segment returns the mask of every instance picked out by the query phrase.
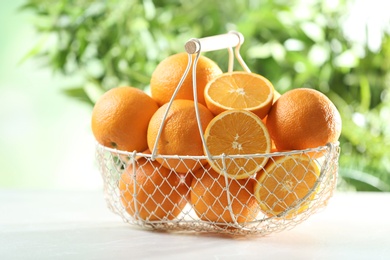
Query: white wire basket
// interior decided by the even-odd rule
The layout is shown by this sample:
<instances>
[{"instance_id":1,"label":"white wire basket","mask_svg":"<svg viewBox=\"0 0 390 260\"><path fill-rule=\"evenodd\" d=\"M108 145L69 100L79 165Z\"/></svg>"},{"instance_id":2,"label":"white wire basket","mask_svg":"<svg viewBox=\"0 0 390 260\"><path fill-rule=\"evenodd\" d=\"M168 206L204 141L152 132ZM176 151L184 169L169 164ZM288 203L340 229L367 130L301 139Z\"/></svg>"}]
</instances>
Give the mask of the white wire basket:
<instances>
[{"instance_id":1,"label":"white wire basket","mask_svg":"<svg viewBox=\"0 0 390 260\"><path fill-rule=\"evenodd\" d=\"M96 155L104 185L104 193L108 207L126 222L132 225L155 230L201 232L220 233L234 235L264 235L292 228L326 206L334 191L337 183L339 143L330 143L324 146L303 150L262 154L224 155L212 156L208 154L201 156L161 155L155 146L150 153L120 151L97 144ZM244 180L236 180L222 174L216 174L205 161L210 160L221 160L223 166L240 161L257 162L259 158L264 158L278 166L279 158L293 161L293 168L283 168L287 176L292 176L295 187L287 187L285 180L279 180L267 171L267 167L261 166L259 171L274 184L287 190L284 197L276 197L273 190L265 191L272 204L262 203L261 198L255 196L255 187L264 188L257 175L253 175ZM247 72L249 69L238 53L243 40L242 34L235 32L199 39L190 39L184 47L189 55L189 63L182 79L186 76L190 68L192 54L198 54L194 61L194 69L200 52L216 50L225 48L229 50L229 71L232 71L234 55ZM186 173L179 173L161 166L171 160L179 161L183 165L188 165ZM145 175L143 182L139 184L137 174L153 171L158 180ZM303 176L293 176L294 166L306 169ZM196 69L193 73L194 98L196 102ZM208 178L208 185L200 186L198 184L200 178ZM318 174L311 171L309 165L318 165ZM170 102L174 100L177 91L173 95ZM305 192L297 192L303 187ZM160 134L164 126L163 123L160 128ZM174 177L175 181L167 181ZM198 126L201 122L197 117ZM236 47L234 54L232 47ZM308 178L313 181L307 183ZM195 170L194 165L199 166ZM311 175L315 176L314 181Z\"/></svg>"}]
</instances>

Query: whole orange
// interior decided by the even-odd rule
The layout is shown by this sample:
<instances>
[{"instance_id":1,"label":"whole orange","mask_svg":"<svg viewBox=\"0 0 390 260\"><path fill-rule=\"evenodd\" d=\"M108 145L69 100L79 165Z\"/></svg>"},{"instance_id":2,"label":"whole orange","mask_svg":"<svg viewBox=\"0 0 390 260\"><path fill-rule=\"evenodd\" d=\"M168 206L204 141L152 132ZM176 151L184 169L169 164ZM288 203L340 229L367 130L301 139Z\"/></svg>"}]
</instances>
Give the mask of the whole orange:
<instances>
[{"instance_id":1,"label":"whole orange","mask_svg":"<svg viewBox=\"0 0 390 260\"><path fill-rule=\"evenodd\" d=\"M163 128L157 144L157 154L162 155L166 155L199 156L203 155L203 144L200 134L203 134L209 122L212 120L213 116L211 112L204 106L202 104L198 104L200 120L202 127L202 133L199 133L198 123L196 118L195 105L194 101L190 100L174 100L169 108ZM199 162L199 161L191 158L189 159L179 159L171 158L163 160L161 157L156 159L164 166L168 168L173 169L178 172L183 173L200 168L206 161ZM147 134L147 138L149 149L153 152L154 147L157 140L159 130L168 107L168 103L159 108L153 116L150 121Z\"/></svg>"},{"instance_id":2,"label":"whole orange","mask_svg":"<svg viewBox=\"0 0 390 260\"><path fill-rule=\"evenodd\" d=\"M148 221L167 219L171 220L181 213L187 202L187 196L189 189L184 180L175 172L163 167L156 161L152 161L144 157L140 157L134 164L130 164L122 174L119 183L120 197L122 204L127 212L133 217ZM132 173L135 172L135 179Z\"/></svg>"},{"instance_id":3,"label":"whole orange","mask_svg":"<svg viewBox=\"0 0 390 260\"><path fill-rule=\"evenodd\" d=\"M226 178L212 169L211 168L204 170L203 168L194 173L191 186L191 203L198 217L203 220L221 224L238 222L239 223L243 223L253 221L256 217L260 210L259 204L257 202L256 198L253 194L254 180L250 178L246 179L236 179Z\"/></svg>"},{"instance_id":4,"label":"whole orange","mask_svg":"<svg viewBox=\"0 0 390 260\"><path fill-rule=\"evenodd\" d=\"M159 63L152 75L150 83L151 95L157 102L161 106L169 101L184 73L188 63L188 53L178 53L168 57ZM216 63L210 59L204 56L200 56L197 64L196 71L197 93L198 102L205 105L204 94L204 89L207 83L218 75L222 74L222 71ZM194 100L193 93L192 71L195 55L193 56L191 68L184 81L175 99L185 99Z\"/></svg>"},{"instance_id":5,"label":"whole orange","mask_svg":"<svg viewBox=\"0 0 390 260\"><path fill-rule=\"evenodd\" d=\"M317 90L304 88L297 88L289 91L280 96L273 105L267 117L266 124L270 135L279 151L312 148L325 145L330 142L336 142L341 134L341 117L337 109L330 99Z\"/></svg>"},{"instance_id":6,"label":"whole orange","mask_svg":"<svg viewBox=\"0 0 390 260\"><path fill-rule=\"evenodd\" d=\"M91 124L92 131L97 141L101 144L108 147L129 151L143 151L147 148L147 130L150 119L158 108L157 103L149 96L141 90L133 87L118 87L110 90L103 94L98 100L93 108Z\"/></svg>"}]
</instances>

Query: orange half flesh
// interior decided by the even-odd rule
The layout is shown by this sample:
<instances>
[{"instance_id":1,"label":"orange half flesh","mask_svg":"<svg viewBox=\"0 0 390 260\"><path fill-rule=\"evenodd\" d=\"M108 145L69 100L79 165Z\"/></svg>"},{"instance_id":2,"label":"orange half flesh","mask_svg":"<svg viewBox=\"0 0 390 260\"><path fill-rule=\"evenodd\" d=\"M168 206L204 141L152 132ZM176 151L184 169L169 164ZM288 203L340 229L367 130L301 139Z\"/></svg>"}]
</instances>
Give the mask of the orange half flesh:
<instances>
[{"instance_id":1,"label":"orange half flesh","mask_svg":"<svg viewBox=\"0 0 390 260\"><path fill-rule=\"evenodd\" d=\"M225 73L213 79L206 85L204 94L207 107L216 115L222 113L223 111L235 109L241 109L253 112L261 118L264 118L268 113L272 105L274 92L274 88L270 81L264 77L258 74L240 71L229 73Z\"/></svg>"},{"instance_id":2,"label":"orange half flesh","mask_svg":"<svg viewBox=\"0 0 390 260\"><path fill-rule=\"evenodd\" d=\"M260 118L251 112L243 110L229 110L217 115L209 124L205 132L205 138L207 149L212 156L228 155L224 158L220 158L208 159L210 165L214 170L223 175L227 174L228 178L243 179L253 175L264 166L268 159L266 156L253 156L253 154L258 154L269 153L271 149L271 141L267 130ZM246 155L234 158L228 156L229 155ZM207 151L205 147L205 155Z\"/></svg>"},{"instance_id":3,"label":"orange half flesh","mask_svg":"<svg viewBox=\"0 0 390 260\"><path fill-rule=\"evenodd\" d=\"M257 182L254 189L254 194L257 199L262 210L267 215L272 216L276 216L285 212L287 217L304 211L309 205L311 199L315 193L315 184L320 174L320 169L316 161L311 158L307 155L287 155L285 156L277 157L269 160L266 166L258 173Z\"/></svg>"}]
</instances>

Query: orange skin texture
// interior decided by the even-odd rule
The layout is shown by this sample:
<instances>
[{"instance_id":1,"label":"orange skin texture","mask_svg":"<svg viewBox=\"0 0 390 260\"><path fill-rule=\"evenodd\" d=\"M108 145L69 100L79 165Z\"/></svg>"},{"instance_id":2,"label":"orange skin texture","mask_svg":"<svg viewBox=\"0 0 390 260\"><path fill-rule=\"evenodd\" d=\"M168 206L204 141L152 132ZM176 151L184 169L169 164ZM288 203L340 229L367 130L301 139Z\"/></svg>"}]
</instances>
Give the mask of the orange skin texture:
<instances>
[{"instance_id":1,"label":"orange skin texture","mask_svg":"<svg viewBox=\"0 0 390 260\"><path fill-rule=\"evenodd\" d=\"M342 123L340 114L335 106L325 95L318 91L311 89L299 88L287 92L280 96L273 105L266 119L266 125L278 151L282 151L307 149L325 145L330 142L336 142L340 136Z\"/></svg>"},{"instance_id":2,"label":"orange skin texture","mask_svg":"<svg viewBox=\"0 0 390 260\"><path fill-rule=\"evenodd\" d=\"M195 211L199 218L205 221L209 221L219 223L221 224L234 222L231 216L227 197L229 193L223 188L226 187L225 177L211 169L207 170L202 169L197 172L192 180L191 189L191 203ZM256 199L252 193L253 192L254 180L252 179L228 179L229 186L228 190L231 198L231 208L235 218L238 223L243 223L253 221L256 217L260 209Z\"/></svg>"},{"instance_id":3,"label":"orange skin texture","mask_svg":"<svg viewBox=\"0 0 390 260\"><path fill-rule=\"evenodd\" d=\"M139 158L135 163L135 169L133 168L133 164L129 164L128 168L123 172L119 181L120 198L127 212L133 217L149 221L166 219L171 220L177 217L185 207L189 190L189 186L182 179L177 173L161 166L157 161L152 161L145 158ZM134 191L134 183L133 172L135 171L135 178L136 182ZM152 198L149 197L151 194Z\"/></svg>"},{"instance_id":4,"label":"orange skin texture","mask_svg":"<svg viewBox=\"0 0 390 260\"><path fill-rule=\"evenodd\" d=\"M184 73L188 63L188 53L178 53L168 57L159 63L152 75L150 83L151 95L157 102L160 106L169 102L180 80ZM205 105L204 94L204 89L207 83L218 75L222 74L222 71L216 63L210 59L204 56L200 56L197 64L196 71L197 93L198 102ZM175 99L183 99L194 100L192 78L192 66ZM193 64L195 57L193 54L192 63Z\"/></svg>"},{"instance_id":5,"label":"orange skin texture","mask_svg":"<svg viewBox=\"0 0 390 260\"><path fill-rule=\"evenodd\" d=\"M182 155L199 156L203 155L203 145L199 131L195 113L195 103L190 100L174 100L168 112L168 115L165 121L162 133L158 141L157 150L157 154L162 155ZM158 133L164 114L167 110L168 104L165 104L158 109L151 119L148 127L147 138L149 148L152 153L156 141ZM182 161L178 159L169 159L163 160L160 158L156 158L163 166L181 173L185 173L191 170L195 170L201 167L201 164L195 160L187 159ZM199 110L201 121L203 134L208 124L213 119L213 114L204 106L199 103ZM200 163L206 163L205 160Z\"/></svg>"},{"instance_id":6,"label":"orange skin texture","mask_svg":"<svg viewBox=\"0 0 390 260\"><path fill-rule=\"evenodd\" d=\"M97 141L104 146L126 151L143 151L147 149L147 130L150 119L158 108L157 103L149 96L141 90L133 87L118 87L110 90L102 95L93 108L91 124L92 131Z\"/></svg>"}]
</instances>

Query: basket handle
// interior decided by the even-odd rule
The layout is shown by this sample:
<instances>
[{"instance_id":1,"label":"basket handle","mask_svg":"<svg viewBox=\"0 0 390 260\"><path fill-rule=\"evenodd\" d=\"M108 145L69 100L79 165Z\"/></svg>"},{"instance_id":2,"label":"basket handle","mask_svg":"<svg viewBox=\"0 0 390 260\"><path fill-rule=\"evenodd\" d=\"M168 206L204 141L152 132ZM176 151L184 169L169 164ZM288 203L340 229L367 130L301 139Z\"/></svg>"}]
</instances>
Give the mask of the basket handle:
<instances>
[{"instance_id":1,"label":"basket handle","mask_svg":"<svg viewBox=\"0 0 390 260\"><path fill-rule=\"evenodd\" d=\"M206 52L225 49L235 47L240 45L244 42L244 38L242 34L238 32L234 31L230 31L229 33L212 36L196 39L191 39L185 44L185 48L186 52L190 54L194 54L200 52Z\"/></svg>"},{"instance_id":2,"label":"basket handle","mask_svg":"<svg viewBox=\"0 0 390 260\"><path fill-rule=\"evenodd\" d=\"M240 48L244 41L244 36L240 32L234 31L229 31L228 33L201 38L193 38L187 41L184 47L186 51L189 55L194 54L199 54L202 52L207 52L225 49L229 50L229 56L228 71L229 73L233 71L234 59L234 55L243 69L247 72L251 72L249 68L243 59L240 54ZM234 54L233 53L233 47L235 47ZM197 60L196 58L195 63L196 65Z\"/></svg>"},{"instance_id":3,"label":"basket handle","mask_svg":"<svg viewBox=\"0 0 390 260\"><path fill-rule=\"evenodd\" d=\"M228 73L233 71L234 55L237 60L245 71L251 72L249 68L241 56L239 51L241 46L244 41L244 37L241 33L234 31L227 32L229 33L200 38L193 38L187 41L184 47L188 55L188 64L169 102L163 117L156 139L156 141L152 150L152 154L151 159L154 160L157 155L158 140L159 140L171 105L181 87L191 68L192 60L192 54L196 54L195 57L192 68L192 73L193 91L195 107L196 117L201 138L206 151L206 156L211 159L212 156L209 151L206 145L201 124L198 105L196 77L196 69L198 60L201 52L205 52L226 49L229 51L229 60ZM233 47L235 47L234 54L233 53Z\"/></svg>"}]
</instances>

